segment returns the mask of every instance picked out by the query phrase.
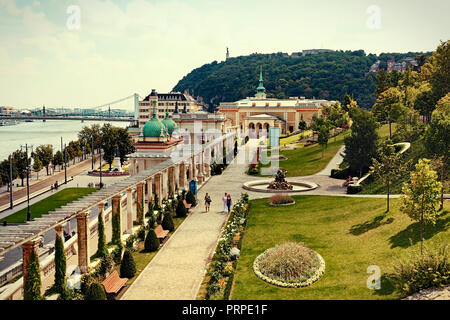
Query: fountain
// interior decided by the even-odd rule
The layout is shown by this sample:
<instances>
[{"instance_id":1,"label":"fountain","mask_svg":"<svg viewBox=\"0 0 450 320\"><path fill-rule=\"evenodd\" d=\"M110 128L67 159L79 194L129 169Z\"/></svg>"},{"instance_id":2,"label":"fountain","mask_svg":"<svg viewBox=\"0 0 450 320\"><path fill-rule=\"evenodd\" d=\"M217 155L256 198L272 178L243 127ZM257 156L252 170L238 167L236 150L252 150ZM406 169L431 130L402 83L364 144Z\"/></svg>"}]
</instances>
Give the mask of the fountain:
<instances>
[{"instance_id":1,"label":"fountain","mask_svg":"<svg viewBox=\"0 0 450 320\"><path fill-rule=\"evenodd\" d=\"M276 176L274 181L270 183L267 187L267 189L280 190L291 190L293 189L293 185L287 182L285 178L285 171L280 169L277 172Z\"/></svg>"}]
</instances>

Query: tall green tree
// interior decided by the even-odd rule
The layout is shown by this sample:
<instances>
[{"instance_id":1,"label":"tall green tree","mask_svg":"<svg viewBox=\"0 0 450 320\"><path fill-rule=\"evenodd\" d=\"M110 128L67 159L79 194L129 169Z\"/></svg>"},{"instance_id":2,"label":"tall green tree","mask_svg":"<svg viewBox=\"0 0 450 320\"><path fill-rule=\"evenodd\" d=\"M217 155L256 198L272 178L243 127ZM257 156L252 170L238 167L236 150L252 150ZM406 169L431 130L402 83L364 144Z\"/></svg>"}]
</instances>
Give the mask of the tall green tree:
<instances>
[{"instance_id":1,"label":"tall green tree","mask_svg":"<svg viewBox=\"0 0 450 320\"><path fill-rule=\"evenodd\" d=\"M101 257L105 257L108 255L108 251L106 245L105 230L102 212L99 212L98 217L98 244L97 248L96 257L103 258Z\"/></svg>"},{"instance_id":2,"label":"tall green tree","mask_svg":"<svg viewBox=\"0 0 450 320\"><path fill-rule=\"evenodd\" d=\"M127 155L135 151L135 148L133 144L133 141L130 134L128 132L126 128L115 128L116 132L117 140L117 145L120 158L121 164L123 164L127 157Z\"/></svg>"},{"instance_id":3,"label":"tall green tree","mask_svg":"<svg viewBox=\"0 0 450 320\"><path fill-rule=\"evenodd\" d=\"M43 167L42 162L41 162L39 157L35 155L33 163L33 170L35 171L37 175L37 179L39 179L39 171L42 170Z\"/></svg>"},{"instance_id":4,"label":"tall green tree","mask_svg":"<svg viewBox=\"0 0 450 320\"><path fill-rule=\"evenodd\" d=\"M63 154L59 149L55 154L53 158L53 165L56 166L60 166L60 171L64 163L64 159Z\"/></svg>"},{"instance_id":5,"label":"tall green tree","mask_svg":"<svg viewBox=\"0 0 450 320\"><path fill-rule=\"evenodd\" d=\"M373 114L376 116L378 121L387 121L389 126L389 139L393 138L392 137L392 131L391 124L399 119L403 111L402 98L402 94L398 88L392 87L380 93L372 109Z\"/></svg>"},{"instance_id":6,"label":"tall green tree","mask_svg":"<svg viewBox=\"0 0 450 320\"><path fill-rule=\"evenodd\" d=\"M28 275L27 280L24 285L24 300L42 300L41 291L41 283L40 268L39 259L36 253L33 251L31 255L30 261L27 269Z\"/></svg>"},{"instance_id":7,"label":"tall green tree","mask_svg":"<svg viewBox=\"0 0 450 320\"><path fill-rule=\"evenodd\" d=\"M395 152L394 146L388 142L385 144L383 144L378 153L378 159L374 158L372 160L372 165L370 168L371 172L380 180L386 184L387 192L387 197L386 214L390 209L389 199L390 195L390 186L392 182L399 178L409 165L409 162L405 162L401 154Z\"/></svg>"},{"instance_id":8,"label":"tall green tree","mask_svg":"<svg viewBox=\"0 0 450 320\"><path fill-rule=\"evenodd\" d=\"M117 144L118 139L117 134L117 132L111 124L107 123L105 123L101 129L101 133L102 137L101 147L103 150L104 154L103 159L109 164L109 168L111 169L114 158L116 155L118 145Z\"/></svg>"},{"instance_id":9,"label":"tall green tree","mask_svg":"<svg viewBox=\"0 0 450 320\"><path fill-rule=\"evenodd\" d=\"M376 157L377 151L377 142L379 138L378 134L376 130L378 126L374 116L369 112L362 109L353 112L352 118L353 122L350 135L344 138L345 146L345 152L344 161L348 164L351 171L359 173L359 177L361 177L364 169L369 167L371 164L371 159Z\"/></svg>"},{"instance_id":10,"label":"tall green tree","mask_svg":"<svg viewBox=\"0 0 450 320\"><path fill-rule=\"evenodd\" d=\"M444 186L447 180L447 175L450 164L449 150L450 138L450 115L440 112L433 114L432 120L425 131L424 138L424 143L426 150L431 157L437 158L441 158L439 167L440 175L440 179L442 184L441 191L441 200L440 209L443 209L444 195Z\"/></svg>"},{"instance_id":11,"label":"tall green tree","mask_svg":"<svg viewBox=\"0 0 450 320\"><path fill-rule=\"evenodd\" d=\"M416 97L414 104L414 109L416 109L419 113L421 115L425 118L427 122L430 122L432 113L434 111L435 107L436 100L432 90L425 90L427 91L420 92Z\"/></svg>"},{"instance_id":12,"label":"tall green tree","mask_svg":"<svg viewBox=\"0 0 450 320\"><path fill-rule=\"evenodd\" d=\"M56 291L61 294L67 290L66 285L66 256L65 256L63 240L56 234L55 245L55 278L54 287Z\"/></svg>"},{"instance_id":13,"label":"tall green tree","mask_svg":"<svg viewBox=\"0 0 450 320\"><path fill-rule=\"evenodd\" d=\"M402 190L403 194L401 197L401 205L400 210L414 220L419 221L420 226L421 253L423 250L423 228L424 224L435 224L437 213L437 207L439 203L439 194L442 184L437 179L437 173L431 169L430 160L421 158L415 167L415 171L410 173L410 181L403 184Z\"/></svg>"},{"instance_id":14,"label":"tall green tree","mask_svg":"<svg viewBox=\"0 0 450 320\"><path fill-rule=\"evenodd\" d=\"M16 168L18 176L21 180L21 185L24 186L24 180L26 177L28 168L28 164L30 160L30 159L27 158L27 155L25 151L17 150L12 154L13 160L13 166Z\"/></svg>"},{"instance_id":15,"label":"tall green tree","mask_svg":"<svg viewBox=\"0 0 450 320\"><path fill-rule=\"evenodd\" d=\"M50 164L53 160L53 146L49 144L45 145L42 145L38 146L34 152L40 160L42 164L46 169L47 173L48 176L49 172L49 166Z\"/></svg>"},{"instance_id":16,"label":"tall green tree","mask_svg":"<svg viewBox=\"0 0 450 320\"><path fill-rule=\"evenodd\" d=\"M328 126L324 125L323 125L319 127L318 134L318 142L319 144L322 148L322 158L324 154L324 150L327 146L329 138L329 130Z\"/></svg>"}]
</instances>

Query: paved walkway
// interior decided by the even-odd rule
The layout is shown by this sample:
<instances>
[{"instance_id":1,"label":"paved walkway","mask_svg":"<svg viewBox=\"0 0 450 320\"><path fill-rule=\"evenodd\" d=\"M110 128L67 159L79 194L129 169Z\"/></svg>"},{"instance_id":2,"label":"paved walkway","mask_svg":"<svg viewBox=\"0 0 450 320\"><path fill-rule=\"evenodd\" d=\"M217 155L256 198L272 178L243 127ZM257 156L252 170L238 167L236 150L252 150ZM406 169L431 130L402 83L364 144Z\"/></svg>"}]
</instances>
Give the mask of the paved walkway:
<instances>
[{"instance_id":1,"label":"paved walkway","mask_svg":"<svg viewBox=\"0 0 450 320\"><path fill-rule=\"evenodd\" d=\"M229 192L235 201L239 199L240 195L244 190L240 188L243 182L248 179L245 173L248 163L238 156L221 175L211 177L201 188L198 194L199 204L173 234L122 297L123 300L141 300L145 299L168 300L195 299L205 274L207 266L216 246L222 227L225 223L228 216L222 212L222 198L225 192ZM206 213L203 200L206 192L210 194L212 200L210 212ZM240 149L240 155L249 150L248 145L256 145L256 141L250 140L248 144Z\"/></svg>"}]
</instances>

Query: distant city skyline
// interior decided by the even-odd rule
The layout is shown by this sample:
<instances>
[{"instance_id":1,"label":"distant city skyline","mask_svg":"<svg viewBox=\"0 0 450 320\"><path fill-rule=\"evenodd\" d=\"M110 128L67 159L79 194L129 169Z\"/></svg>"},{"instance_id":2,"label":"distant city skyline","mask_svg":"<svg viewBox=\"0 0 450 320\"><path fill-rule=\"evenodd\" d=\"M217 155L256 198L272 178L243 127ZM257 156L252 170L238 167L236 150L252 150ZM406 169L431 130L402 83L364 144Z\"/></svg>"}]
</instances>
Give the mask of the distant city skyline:
<instances>
[{"instance_id":1,"label":"distant city skyline","mask_svg":"<svg viewBox=\"0 0 450 320\"><path fill-rule=\"evenodd\" d=\"M110 0L57 1L53 0L0 0L0 106L12 106L17 108L46 106L51 107L68 106L90 108L136 93L145 96L154 88L162 92L169 92L180 79L193 69L215 60L219 62L225 60L227 46L231 58L254 53L298 52L306 49L363 50L367 53L433 51L441 41L447 40L450 23L446 16L450 8L449 2L436 0L422 1L353 0L318 2L296 0L268 1L168 0L132 0L128 1ZM134 105L131 98L128 104L130 111Z\"/></svg>"}]
</instances>

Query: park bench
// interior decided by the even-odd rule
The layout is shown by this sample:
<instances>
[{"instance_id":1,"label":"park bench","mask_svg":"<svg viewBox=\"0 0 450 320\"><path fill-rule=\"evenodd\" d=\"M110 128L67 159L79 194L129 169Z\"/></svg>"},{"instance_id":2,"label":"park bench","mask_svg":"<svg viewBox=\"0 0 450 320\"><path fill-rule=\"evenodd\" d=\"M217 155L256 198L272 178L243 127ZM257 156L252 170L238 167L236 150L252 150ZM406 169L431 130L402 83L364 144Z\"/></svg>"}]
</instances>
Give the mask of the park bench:
<instances>
[{"instance_id":1,"label":"park bench","mask_svg":"<svg viewBox=\"0 0 450 320\"><path fill-rule=\"evenodd\" d=\"M102 283L105 289L106 294L107 293L109 297L117 295L121 289L126 283L128 280L128 278L120 278L118 273L115 269Z\"/></svg>"},{"instance_id":2,"label":"park bench","mask_svg":"<svg viewBox=\"0 0 450 320\"><path fill-rule=\"evenodd\" d=\"M192 204L187 203L186 200L183 200L184 205L188 212L189 212L190 208L191 208Z\"/></svg>"},{"instance_id":3,"label":"park bench","mask_svg":"<svg viewBox=\"0 0 450 320\"><path fill-rule=\"evenodd\" d=\"M154 230L157 237L161 241L163 241L167 236L169 232L169 230L164 230L161 225L158 225Z\"/></svg>"}]
</instances>

